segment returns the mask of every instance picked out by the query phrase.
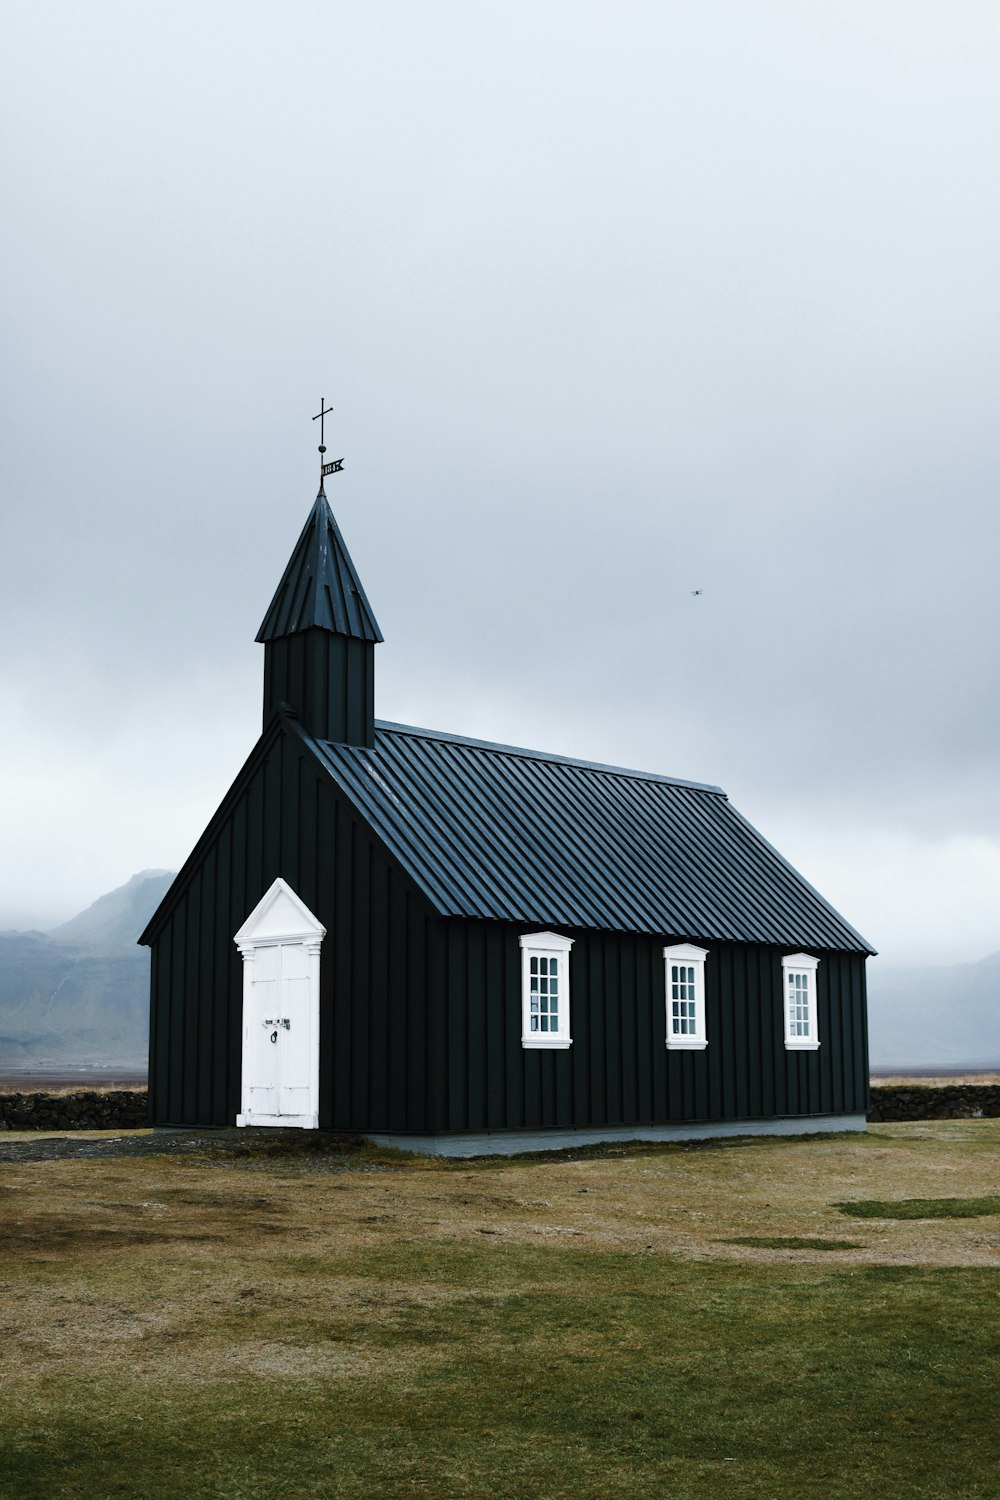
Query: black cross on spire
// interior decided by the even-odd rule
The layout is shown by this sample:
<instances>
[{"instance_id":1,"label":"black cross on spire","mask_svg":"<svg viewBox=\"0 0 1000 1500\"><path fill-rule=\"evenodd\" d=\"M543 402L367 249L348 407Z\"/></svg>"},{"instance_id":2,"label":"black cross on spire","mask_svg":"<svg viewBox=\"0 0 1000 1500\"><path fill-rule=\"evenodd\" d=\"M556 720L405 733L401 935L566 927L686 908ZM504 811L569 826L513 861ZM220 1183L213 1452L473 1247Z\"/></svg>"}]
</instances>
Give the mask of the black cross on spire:
<instances>
[{"instance_id":1,"label":"black cross on spire","mask_svg":"<svg viewBox=\"0 0 1000 1500\"><path fill-rule=\"evenodd\" d=\"M331 413L333 409L325 407L325 397L321 397L321 411L314 415L312 420L321 420L321 439L318 451L321 457L321 481L320 488L323 489L323 479L328 475L340 472L343 467L343 459L332 461L328 463L323 461L323 456L326 452L324 431L325 425L325 416Z\"/></svg>"}]
</instances>

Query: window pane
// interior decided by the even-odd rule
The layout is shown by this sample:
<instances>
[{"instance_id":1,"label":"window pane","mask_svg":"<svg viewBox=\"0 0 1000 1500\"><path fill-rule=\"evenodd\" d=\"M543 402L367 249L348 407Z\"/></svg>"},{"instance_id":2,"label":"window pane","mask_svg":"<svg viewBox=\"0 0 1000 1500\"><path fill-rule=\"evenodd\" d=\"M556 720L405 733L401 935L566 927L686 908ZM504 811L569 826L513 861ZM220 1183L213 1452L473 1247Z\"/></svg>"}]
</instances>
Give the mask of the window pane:
<instances>
[{"instance_id":1,"label":"window pane","mask_svg":"<svg viewBox=\"0 0 1000 1500\"><path fill-rule=\"evenodd\" d=\"M788 1036L809 1041L812 1037L810 977L809 972L797 971L788 971Z\"/></svg>"}]
</instances>

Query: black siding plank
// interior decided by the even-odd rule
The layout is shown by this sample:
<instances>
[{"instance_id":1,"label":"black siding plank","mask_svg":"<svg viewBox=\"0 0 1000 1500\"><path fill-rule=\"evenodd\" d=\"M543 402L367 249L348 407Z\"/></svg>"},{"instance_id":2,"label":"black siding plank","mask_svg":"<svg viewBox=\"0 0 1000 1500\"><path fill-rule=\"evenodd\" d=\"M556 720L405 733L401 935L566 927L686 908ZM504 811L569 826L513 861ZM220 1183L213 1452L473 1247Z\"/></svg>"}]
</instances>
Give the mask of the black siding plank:
<instances>
[{"instance_id":1,"label":"black siding plank","mask_svg":"<svg viewBox=\"0 0 1000 1500\"><path fill-rule=\"evenodd\" d=\"M396 1118L399 1122L395 1128L425 1131L431 1128L428 1100L429 1087L428 1008L428 962L427 921L425 915L407 891L406 902L405 950L402 960L406 976L406 991L404 999L407 1017L405 1064L405 1094L402 1090L398 1098L405 1104L405 1114Z\"/></svg>"},{"instance_id":2,"label":"black siding plank","mask_svg":"<svg viewBox=\"0 0 1000 1500\"><path fill-rule=\"evenodd\" d=\"M352 837L353 820L339 800L336 806L334 850L335 876L334 928L334 985L332 998L334 1015L333 1074L333 1117L337 1129L350 1129L353 1119L351 1083L352 1079L352 1003L353 964L352 959L354 885L352 875Z\"/></svg>"},{"instance_id":3,"label":"black siding plank","mask_svg":"<svg viewBox=\"0 0 1000 1500\"><path fill-rule=\"evenodd\" d=\"M637 987L636 939L632 938L621 939L618 974L618 984L620 1019L621 1073L621 1096L620 1105L623 1121L634 1122L642 1118L639 1100L640 1081L639 1076L639 1017L643 1009Z\"/></svg>"},{"instance_id":4,"label":"black siding plank","mask_svg":"<svg viewBox=\"0 0 1000 1500\"><path fill-rule=\"evenodd\" d=\"M351 1044L351 1079L350 1118L355 1129L362 1128L369 1117L368 1041L370 998L370 845L352 819L350 833L351 884L351 981L350 1002L352 1013Z\"/></svg>"},{"instance_id":5,"label":"black siding plank","mask_svg":"<svg viewBox=\"0 0 1000 1500\"><path fill-rule=\"evenodd\" d=\"M232 824L228 821L221 831L217 849L217 877L214 888L210 893L213 907L212 980L209 1011L212 1030L213 1073L210 1118L215 1119L228 1114L228 1106L232 1093L229 1072L229 1039L234 1019L231 1012L232 980L232 964L236 952L232 937L237 929L231 924L232 858Z\"/></svg>"},{"instance_id":6,"label":"black siding plank","mask_svg":"<svg viewBox=\"0 0 1000 1500\"><path fill-rule=\"evenodd\" d=\"M197 1112L198 1124L210 1124L213 1118L212 1077L214 1031L212 1008L211 981L214 973L216 944L212 941L214 924L213 918L214 896L217 874L217 845L210 850L196 886L197 924L201 949L197 963L195 1007L197 1016L198 1038L195 1060Z\"/></svg>"},{"instance_id":7,"label":"black siding plank","mask_svg":"<svg viewBox=\"0 0 1000 1500\"><path fill-rule=\"evenodd\" d=\"M485 975L485 1008L486 1126L490 1129L502 1129L507 1121L508 1080L510 1071L506 1003L506 960L507 934L504 929L492 925L486 928Z\"/></svg>"},{"instance_id":8,"label":"black siding plank","mask_svg":"<svg viewBox=\"0 0 1000 1500\"><path fill-rule=\"evenodd\" d=\"M468 1075L467 1026L466 1002L468 959L467 952L468 930L464 923L448 923L447 928L446 1081L448 1129L453 1130L469 1129L467 1103Z\"/></svg>"},{"instance_id":9,"label":"black siding plank","mask_svg":"<svg viewBox=\"0 0 1000 1500\"><path fill-rule=\"evenodd\" d=\"M180 1039L183 1074L183 1105L185 1118L197 1125L202 1123L198 1107L198 1072L199 1050L198 1021L198 983L199 929L198 920L200 881L196 881L186 894L183 904L184 932L184 956L182 1001L183 1025Z\"/></svg>"},{"instance_id":10,"label":"black siding plank","mask_svg":"<svg viewBox=\"0 0 1000 1500\"><path fill-rule=\"evenodd\" d=\"M193 1115L186 1111L185 1084L185 970L186 966L185 951L186 924L184 920L183 901L176 910L164 937L170 956L170 972L172 987L170 1006L169 1071L169 1094L166 1116L157 1118L164 1123L193 1122Z\"/></svg>"},{"instance_id":11,"label":"black siding plank","mask_svg":"<svg viewBox=\"0 0 1000 1500\"><path fill-rule=\"evenodd\" d=\"M407 893L395 870L385 867L388 894L386 920L386 991L385 1022L386 1036L384 1062L387 1089L386 1110L387 1129L394 1130L401 1129L400 1121L406 1118L407 1077L413 1062L412 1012L407 1003L407 960L408 942Z\"/></svg>"},{"instance_id":12,"label":"black siding plank","mask_svg":"<svg viewBox=\"0 0 1000 1500\"><path fill-rule=\"evenodd\" d=\"M428 945L427 956L428 978L427 1012L428 1016L429 1082L428 1118L429 1129L434 1132L448 1130L448 1044L447 1029L448 1007L447 984L448 962L448 938L445 926L439 923L428 927Z\"/></svg>"},{"instance_id":13,"label":"black siding plank","mask_svg":"<svg viewBox=\"0 0 1000 1500\"><path fill-rule=\"evenodd\" d=\"M320 974L320 1125L328 1129L341 1127L342 1123L338 1110L338 1093L341 1081L338 1069L338 1050L339 1046L336 978L339 965L347 961L348 955L340 951L340 933L338 925L338 899L337 802L327 785L320 783L316 789L316 912L328 930L321 949Z\"/></svg>"},{"instance_id":14,"label":"black siding plank","mask_svg":"<svg viewBox=\"0 0 1000 1500\"><path fill-rule=\"evenodd\" d=\"M628 1051L631 1057L629 1094L622 1100L629 1118L641 1123L650 1119L652 1085L651 1064L652 1024L651 1020L652 998L649 971L650 944L631 936L622 967L622 993L629 1006Z\"/></svg>"},{"instance_id":15,"label":"black siding plank","mask_svg":"<svg viewBox=\"0 0 1000 1500\"><path fill-rule=\"evenodd\" d=\"M369 1100L367 1117L376 1129L388 1128L388 1059L390 1044L388 1025L389 896L388 888L389 872L385 863L369 859L370 916L369 939L369 970L368 1081Z\"/></svg>"},{"instance_id":16,"label":"black siding plank","mask_svg":"<svg viewBox=\"0 0 1000 1500\"><path fill-rule=\"evenodd\" d=\"M479 923L467 928L467 974L464 1012L466 1029L467 1067L468 1078L464 1108L469 1130L481 1130L486 1128L488 1114L487 1101L489 1092L486 1038L487 984L486 978L487 952L486 932Z\"/></svg>"}]
</instances>

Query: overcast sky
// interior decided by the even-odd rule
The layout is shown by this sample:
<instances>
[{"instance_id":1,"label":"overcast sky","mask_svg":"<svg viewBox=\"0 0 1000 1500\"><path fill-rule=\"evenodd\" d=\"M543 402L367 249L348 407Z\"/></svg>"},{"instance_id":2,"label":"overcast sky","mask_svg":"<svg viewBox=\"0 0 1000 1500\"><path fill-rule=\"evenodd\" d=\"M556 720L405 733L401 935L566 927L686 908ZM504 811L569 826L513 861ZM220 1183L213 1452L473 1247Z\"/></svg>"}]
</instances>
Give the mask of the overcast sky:
<instances>
[{"instance_id":1,"label":"overcast sky","mask_svg":"<svg viewBox=\"0 0 1000 1500\"><path fill-rule=\"evenodd\" d=\"M347 459L328 493L386 638L376 657L379 716L715 782L891 961L974 959L1000 947L1000 693L998 651L1000 9L990 3L572 0L268 3L7 0L0 74L3 175L2 658L0 662L0 926L51 925L145 866L178 867L251 748L259 728L262 652L253 638L314 496L319 394L334 405L328 455Z\"/></svg>"}]
</instances>

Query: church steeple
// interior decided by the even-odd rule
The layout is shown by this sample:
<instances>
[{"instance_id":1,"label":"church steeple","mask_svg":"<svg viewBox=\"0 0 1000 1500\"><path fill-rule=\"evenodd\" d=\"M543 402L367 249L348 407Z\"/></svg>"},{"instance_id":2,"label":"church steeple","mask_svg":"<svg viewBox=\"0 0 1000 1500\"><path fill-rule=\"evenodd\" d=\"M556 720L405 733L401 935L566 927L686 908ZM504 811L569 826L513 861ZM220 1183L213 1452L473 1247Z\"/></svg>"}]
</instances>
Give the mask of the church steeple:
<instances>
[{"instance_id":1,"label":"church steeple","mask_svg":"<svg viewBox=\"0 0 1000 1500\"><path fill-rule=\"evenodd\" d=\"M373 613L324 491L321 487L256 638L260 644L313 627L376 643L383 640Z\"/></svg>"},{"instance_id":2,"label":"church steeple","mask_svg":"<svg viewBox=\"0 0 1000 1500\"><path fill-rule=\"evenodd\" d=\"M289 703L307 732L317 738L370 747L374 741L374 647L383 637L321 485L315 501L256 638L265 648L264 723L268 721L279 703Z\"/></svg>"}]
</instances>

